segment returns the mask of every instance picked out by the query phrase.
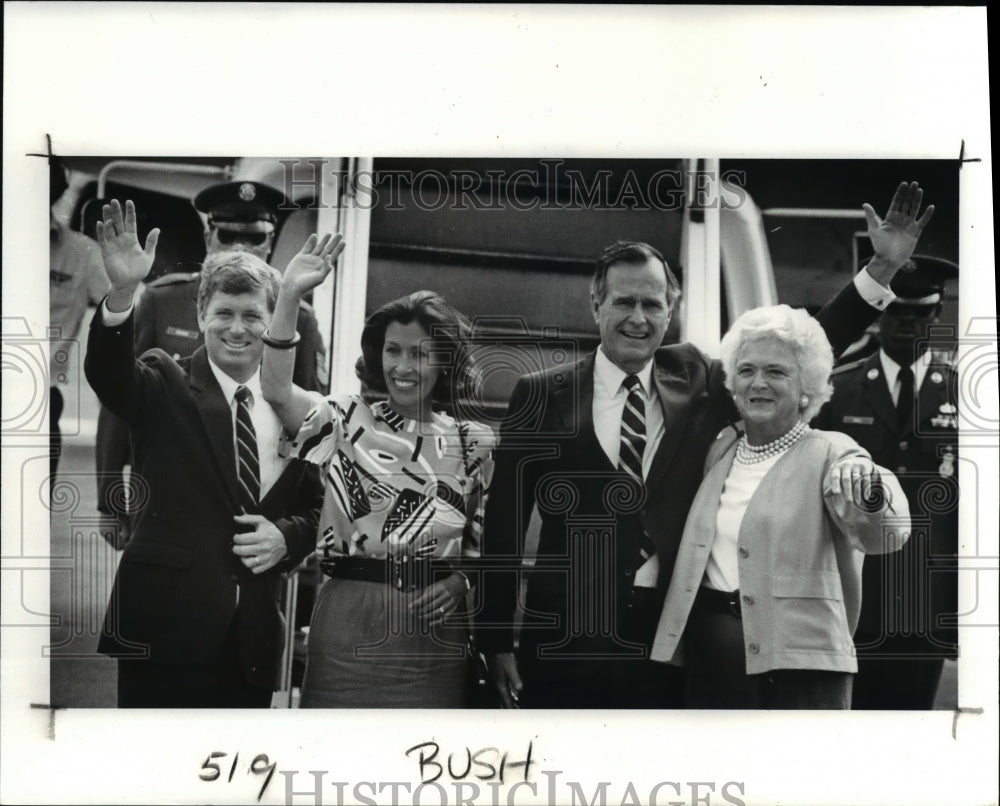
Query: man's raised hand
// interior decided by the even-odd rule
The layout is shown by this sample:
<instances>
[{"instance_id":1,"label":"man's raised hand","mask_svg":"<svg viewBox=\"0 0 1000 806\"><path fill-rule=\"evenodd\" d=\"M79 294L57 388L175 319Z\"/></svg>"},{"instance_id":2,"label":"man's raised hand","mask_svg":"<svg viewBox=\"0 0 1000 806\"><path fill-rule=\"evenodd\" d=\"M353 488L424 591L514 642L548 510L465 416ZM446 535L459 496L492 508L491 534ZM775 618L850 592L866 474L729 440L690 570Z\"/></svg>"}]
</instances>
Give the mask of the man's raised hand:
<instances>
[{"instance_id":1,"label":"man's raised hand","mask_svg":"<svg viewBox=\"0 0 1000 806\"><path fill-rule=\"evenodd\" d=\"M904 181L896 189L888 211L884 219L880 218L872 207L866 203L863 207L867 222L868 233L874 250L876 261L880 261L894 271L904 265L912 254L923 229L930 220L935 208L930 204L918 219L923 192L916 181L908 183Z\"/></svg>"},{"instance_id":2,"label":"man's raised hand","mask_svg":"<svg viewBox=\"0 0 1000 806\"><path fill-rule=\"evenodd\" d=\"M310 235L300 250L290 261L283 274L282 285L290 291L300 297L322 283L331 272L337 259L344 249L344 240L341 234L332 235L328 233L319 238L314 234Z\"/></svg>"},{"instance_id":3,"label":"man's raised hand","mask_svg":"<svg viewBox=\"0 0 1000 806\"><path fill-rule=\"evenodd\" d=\"M154 228L149 234L144 248L138 244L135 207L132 201L126 201L124 215L118 200L114 200L102 207L103 220L97 222L96 233L101 250L106 271L114 292L132 294L151 269L160 230Z\"/></svg>"}]
</instances>

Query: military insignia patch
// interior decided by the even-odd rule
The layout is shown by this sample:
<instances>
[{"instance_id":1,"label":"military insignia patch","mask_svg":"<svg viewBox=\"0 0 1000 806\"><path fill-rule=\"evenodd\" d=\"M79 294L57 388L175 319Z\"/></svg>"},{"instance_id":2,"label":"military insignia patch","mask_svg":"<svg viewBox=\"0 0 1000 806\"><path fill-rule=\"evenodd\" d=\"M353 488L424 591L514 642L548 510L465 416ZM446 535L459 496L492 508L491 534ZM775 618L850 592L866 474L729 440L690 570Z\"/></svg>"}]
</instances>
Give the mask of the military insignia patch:
<instances>
[{"instance_id":1,"label":"military insignia patch","mask_svg":"<svg viewBox=\"0 0 1000 806\"><path fill-rule=\"evenodd\" d=\"M863 416L843 415L843 424L868 425L873 425L875 421L873 417Z\"/></svg>"},{"instance_id":2,"label":"military insignia patch","mask_svg":"<svg viewBox=\"0 0 1000 806\"><path fill-rule=\"evenodd\" d=\"M950 446L948 446L945 451L939 470L939 475L943 478L948 478L954 475L955 469L955 457Z\"/></svg>"},{"instance_id":3,"label":"military insignia patch","mask_svg":"<svg viewBox=\"0 0 1000 806\"><path fill-rule=\"evenodd\" d=\"M930 419L932 427L945 428L957 429L958 425L957 420L957 409L954 404L946 402L939 405L939 413Z\"/></svg>"}]
</instances>

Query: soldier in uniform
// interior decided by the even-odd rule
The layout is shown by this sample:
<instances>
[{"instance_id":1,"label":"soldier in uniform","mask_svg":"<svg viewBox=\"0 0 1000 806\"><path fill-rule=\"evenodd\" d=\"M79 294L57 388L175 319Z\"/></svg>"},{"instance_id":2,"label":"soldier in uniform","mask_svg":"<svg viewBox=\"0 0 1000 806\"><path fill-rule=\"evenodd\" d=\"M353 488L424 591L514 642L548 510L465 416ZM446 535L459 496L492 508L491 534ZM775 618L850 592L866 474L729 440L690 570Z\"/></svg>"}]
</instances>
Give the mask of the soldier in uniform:
<instances>
[{"instance_id":1,"label":"soldier in uniform","mask_svg":"<svg viewBox=\"0 0 1000 806\"><path fill-rule=\"evenodd\" d=\"M854 683L853 708L923 710L933 706L945 659L957 657L958 435L956 374L946 351L935 351L930 329L940 315L945 279L957 276L958 266L941 258L913 256L909 272L901 271L890 284L897 297L879 320L879 352L834 371L834 395L812 424L819 428L845 432L871 453L874 462L895 472L909 500L913 528L909 542L898 553L866 556L863 570L861 615L855 638L859 667Z\"/></svg>"},{"instance_id":2,"label":"soldier in uniform","mask_svg":"<svg viewBox=\"0 0 1000 806\"><path fill-rule=\"evenodd\" d=\"M291 207L284 194L268 185L250 181L234 181L210 186L198 194L193 201L195 208L208 216L205 238L207 255L222 251L244 251L252 253L266 262L272 253L281 209ZM196 299L200 278L200 266L197 270L168 274L150 283L141 294L136 309L136 356L154 347L161 348L176 360L191 354L204 342L197 321ZM131 461L128 433L123 423L102 408L99 416L96 449L98 508L102 513L119 519L118 532L105 530L105 534L114 534L119 550L128 540L130 520L123 516L120 492L123 467ZM294 382L303 388L326 393L328 381L326 353L312 306L302 302L296 324L302 340L296 351Z\"/></svg>"}]
</instances>

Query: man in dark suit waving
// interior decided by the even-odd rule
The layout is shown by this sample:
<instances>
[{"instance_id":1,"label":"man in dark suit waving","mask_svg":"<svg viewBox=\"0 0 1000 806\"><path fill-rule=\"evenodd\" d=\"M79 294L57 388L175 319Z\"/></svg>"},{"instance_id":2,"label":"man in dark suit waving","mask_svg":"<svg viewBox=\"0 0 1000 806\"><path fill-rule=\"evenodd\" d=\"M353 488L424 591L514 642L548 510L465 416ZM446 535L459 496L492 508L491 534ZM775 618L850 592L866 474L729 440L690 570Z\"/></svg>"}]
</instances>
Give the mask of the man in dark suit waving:
<instances>
[{"instance_id":1,"label":"man in dark suit waving","mask_svg":"<svg viewBox=\"0 0 1000 806\"><path fill-rule=\"evenodd\" d=\"M309 466L278 457L279 420L260 395L259 372L264 336L275 302L280 275L256 256L237 252L215 255L204 273L198 297L198 319L206 344L179 362L156 348L136 359L133 343L135 290L151 268L159 230L151 231L144 250L137 241L134 206L105 205L97 233L111 289L91 327L85 364L86 377L104 405L127 422L133 442L136 471L148 496L116 577L99 644L100 652L118 657L118 703L120 707L268 707L282 650L283 626L276 602L281 570L290 569L312 550L322 490Z\"/></svg>"},{"instance_id":2,"label":"man in dark suit waving","mask_svg":"<svg viewBox=\"0 0 1000 806\"><path fill-rule=\"evenodd\" d=\"M671 668L648 661L648 648L670 578L688 510L702 479L702 468L709 446L723 427L738 416L724 387L722 366L687 343L659 349L681 290L661 253L646 244L624 242L609 246L598 259L591 287L591 305L602 338L598 351L574 365L523 376L515 386L504 422L485 519L483 607L477 619L479 646L488 656L496 690L505 706L590 708L676 707L679 689ZM884 222L869 205L864 205L876 258L818 315L836 352L842 351L894 298L887 283L909 257L934 208L917 218L923 195L916 182L898 186ZM512 632L525 530L536 504L542 522L536 560L528 578L523 626L516 660Z\"/></svg>"}]
</instances>

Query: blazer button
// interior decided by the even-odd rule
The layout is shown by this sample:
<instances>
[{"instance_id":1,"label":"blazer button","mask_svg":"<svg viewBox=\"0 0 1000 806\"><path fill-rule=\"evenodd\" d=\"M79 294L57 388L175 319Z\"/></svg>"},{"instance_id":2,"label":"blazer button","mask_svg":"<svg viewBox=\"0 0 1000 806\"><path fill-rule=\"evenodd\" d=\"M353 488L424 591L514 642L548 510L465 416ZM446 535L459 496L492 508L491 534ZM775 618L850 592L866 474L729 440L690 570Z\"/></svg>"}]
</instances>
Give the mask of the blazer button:
<instances>
[{"instance_id":1,"label":"blazer button","mask_svg":"<svg viewBox=\"0 0 1000 806\"><path fill-rule=\"evenodd\" d=\"M748 558L749 557L749 553L747 549L743 547L739 547L739 553L740 557L744 558Z\"/></svg>"},{"instance_id":2,"label":"blazer button","mask_svg":"<svg viewBox=\"0 0 1000 806\"><path fill-rule=\"evenodd\" d=\"M623 572L626 577L630 577L633 576L634 571L631 569L627 569Z\"/></svg>"},{"instance_id":3,"label":"blazer button","mask_svg":"<svg viewBox=\"0 0 1000 806\"><path fill-rule=\"evenodd\" d=\"M908 441L904 440L899 443L899 448L902 450L907 450L909 446Z\"/></svg>"},{"instance_id":4,"label":"blazer button","mask_svg":"<svg viewBox=\"0 0 1000 806\"><path fill-rule=\"evenodd\" d=\"M753 597L748 595L742 595L742 602L747 605L753 605L754 601Z\"/></svg>"},{"instance_id":5,"label":"blazer button","mask_svg":"<svg viewBox=\"0 0 1000 806\"><path fill-rule=\"evenodd\" d=\"M907 471L907 467L902 465L897 468L897 472L900 473L906 473Z\"/></svg>"},{"instance_id":6,"label":"blazer button","mask_svg":"<svg viewBox=\"0 0 1000 806\"><path fill-rule=\"evenodd\" d=\"M756 643L752 643L749 645L749 649L752 654L758 654L759 652L759 647Z\"/></svg>"}]
</instances>

